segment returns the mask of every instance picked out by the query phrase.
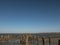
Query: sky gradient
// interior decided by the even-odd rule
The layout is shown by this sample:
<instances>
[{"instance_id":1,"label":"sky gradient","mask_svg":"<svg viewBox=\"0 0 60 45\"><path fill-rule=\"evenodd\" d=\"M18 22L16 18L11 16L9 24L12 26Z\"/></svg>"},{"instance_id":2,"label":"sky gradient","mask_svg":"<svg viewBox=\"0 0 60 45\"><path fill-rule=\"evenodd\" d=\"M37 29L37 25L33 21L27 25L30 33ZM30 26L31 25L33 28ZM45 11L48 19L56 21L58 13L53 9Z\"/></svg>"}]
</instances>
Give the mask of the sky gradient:
<instances>
[{"instance_id":1,"label":"sky gradient","mask_svg":"<svg viewBox=\"0 0 60 45\"><path fill-rule=\"evenodd\" d=\"M60 32L60 1L58 0L0 0L0 33L23 33L28 32L26 33L32 32L30 33L35 32L33 33L38 32Z\"/></svg>"}]
</instances>

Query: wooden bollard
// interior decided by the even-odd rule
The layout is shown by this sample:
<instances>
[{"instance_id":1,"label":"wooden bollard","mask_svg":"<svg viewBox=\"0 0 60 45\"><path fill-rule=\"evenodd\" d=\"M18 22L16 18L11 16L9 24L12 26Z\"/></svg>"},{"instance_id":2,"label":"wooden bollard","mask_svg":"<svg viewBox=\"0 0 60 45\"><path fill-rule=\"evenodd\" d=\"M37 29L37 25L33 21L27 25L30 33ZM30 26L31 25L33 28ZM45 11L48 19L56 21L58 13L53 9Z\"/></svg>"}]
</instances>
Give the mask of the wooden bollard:
<instances>
[{"instance_id":1,"label":"wooden bollard","mask_svg":"<svg viewBox=\"0 0 60 45\"><path fill-rule=\"evenodd\" d=\"M49 37L49 45L51 45L51 37Z\"/></svg>"},{"instance_id":2,"label":"wooden bollard","mask_svg":"<svg viewBox=\"0 0 60 45\"><path fill-rule=\"evenodd\" d=\"M28 39L28 35L26 35L26 45L29 45Z\"/></svg>"},{"instance_id":3,"label":"wooden bollard","mask_svg":"<svg viewBox=\"0 0 60 45\"><path fill-rule=\"evenodd\" d=\"M42 37L42 39L43 45L45 45L45 37Z\"/></svg>"}]
</instances>

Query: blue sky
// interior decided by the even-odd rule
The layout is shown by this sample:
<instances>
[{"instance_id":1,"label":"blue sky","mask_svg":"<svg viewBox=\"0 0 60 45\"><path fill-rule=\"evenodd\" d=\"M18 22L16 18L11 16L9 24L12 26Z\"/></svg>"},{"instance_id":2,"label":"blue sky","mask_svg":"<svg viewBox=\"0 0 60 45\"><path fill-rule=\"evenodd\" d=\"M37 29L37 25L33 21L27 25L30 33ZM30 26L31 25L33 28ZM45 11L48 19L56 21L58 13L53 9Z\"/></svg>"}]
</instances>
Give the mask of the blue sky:
<instances>
[{"instance_id":1,"label":"blue sky","mask_svg":"<svg viewBox=\"0 0 60 45\"><path fill-rule=\"evenodd\" d=\"M32 34L32 32L36 33L34 32L60 32L60 1L58 0L0 0L0 33L23 33L28 32L26 33L31 32Z\"/></svg>"}]
</instances>

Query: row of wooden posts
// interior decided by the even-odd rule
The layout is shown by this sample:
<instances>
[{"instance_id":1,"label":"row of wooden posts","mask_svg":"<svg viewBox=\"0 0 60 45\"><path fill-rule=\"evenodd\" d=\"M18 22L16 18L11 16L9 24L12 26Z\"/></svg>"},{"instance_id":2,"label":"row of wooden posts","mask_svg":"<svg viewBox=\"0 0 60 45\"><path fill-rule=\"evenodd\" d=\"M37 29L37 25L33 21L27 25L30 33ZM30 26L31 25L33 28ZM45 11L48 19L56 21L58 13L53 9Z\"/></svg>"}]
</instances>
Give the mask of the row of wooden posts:
<instances>
[{"instance_id":1,"label":"row of wooden posts","mask_svg":"<svg viewBox=\"0 0 60 45\"><path fill-rule=\"evenodd\" d=\"M45 41L45 37L41 37L42 39L43 45L47 45L45 44L46 42ZM26 45L29 45L28 36L26 38ZM49 45L51 45L51 37L48 37L49 41L49 43L48 41ZM38 41L40 39L37 39L37 43ZM37 45L39 45L38 42Z\"/></svg>"},{"instance_id":2,"label":"row of wooden posts","mask_svg":"<svg viewBox=\"0 0 60 45\"><path fill-rule=\"evenodd\" d=\"M25 41L26 43L24 44L29 45L29 39L30 41L29 37L30 37L34 38L33 37L32 35L23 35L24 38L25 36ZM43 45L45 45L45 37L44 36L40 38L42 38ZM49 41L49 45L51 45L51 40L50 42L51 38L52 37L48 37ZM37 39L37 43L39 39L37 38L40 37L39 35L38 37L36 36L37 37L36 41ZM39 45L38 43L36 44ZM7 37L9 37L8 35ZM23 38L22 40L24 40ZM13 36L12 35L12 37L13 37ZM34 39L32 39L32 40L33 40Z\"/></svg>"},{"instance_id":3,"label":"row of wooden posts","mask_svg":"<svg viewBox=\"0 0 60 45\"><path fill-rule=\"evenodd\" d=\"M43 45L45 45L45 38L43 36L42 39ZM49 36L48 40L49 38L49 45L51 45L51 40L50 42L51 38Z\"/></svg>"},{"instance_id":4,"label":"row of wooden posts","mask_svg":"<svg viewBox=\"0 0 60 45\"><path fill-rule=\"evenodd\" d=\"M28 39L30 36L33 37L32 35L27 35L26 38L26 45L29 45L29 39ZM45 41L46 37L44 36L40 38L42 38L43 45L45 45L46 42ZM48 37L49 41L49 43L48 41L49 45L51 45L51 37ZM39 36L35 36L38 38L36 40L38 43L39 38ZM40 44L37 43L37 44L38 45ZM32 40L33 40L33 39L32 38Z\"/></svg>"}]
</instances>

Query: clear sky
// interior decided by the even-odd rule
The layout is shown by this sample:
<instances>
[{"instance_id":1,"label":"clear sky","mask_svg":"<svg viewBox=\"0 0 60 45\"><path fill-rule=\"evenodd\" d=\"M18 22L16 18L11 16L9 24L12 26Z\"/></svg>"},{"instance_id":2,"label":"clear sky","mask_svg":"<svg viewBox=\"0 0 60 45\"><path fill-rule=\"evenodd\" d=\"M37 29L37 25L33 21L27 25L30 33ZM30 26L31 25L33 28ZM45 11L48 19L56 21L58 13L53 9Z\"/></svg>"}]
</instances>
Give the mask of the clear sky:
<instances>
[{"instance_id":1,"label":"clear sky","mask_svg":"<svg viewBox=\"0 0 60 45\"><path fill-rule=\"evenodd\" d=\"M34 32L60 32L60 1L58 0L0 0L0 33L21 33L28 32L26 33L31 32L32 34L32 32L36 33Z\"/></svg>"}]
</instances>

